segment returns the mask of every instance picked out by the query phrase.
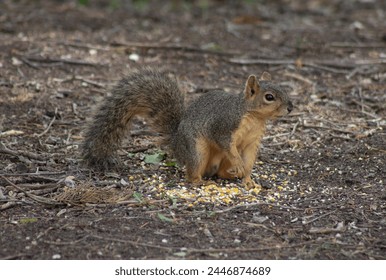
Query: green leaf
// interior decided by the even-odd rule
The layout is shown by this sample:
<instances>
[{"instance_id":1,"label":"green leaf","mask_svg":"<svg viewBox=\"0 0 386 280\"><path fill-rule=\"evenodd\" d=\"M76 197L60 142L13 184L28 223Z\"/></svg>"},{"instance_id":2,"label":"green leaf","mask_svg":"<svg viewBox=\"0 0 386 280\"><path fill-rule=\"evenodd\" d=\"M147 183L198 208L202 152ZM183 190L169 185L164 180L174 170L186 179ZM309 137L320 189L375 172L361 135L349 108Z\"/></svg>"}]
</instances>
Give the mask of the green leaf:
<instances>
[{"instance_id":1,"label":"green leaf","mask_svg":"<svg viewBox=\"0 0 386 280\"><path fill-rule=\"evenodd\" d=\"M161 162L165 157L165 153L159 152L160 153L151 154L147 154L144 159L144 162L150 164L157 164Z\"/></svg>"},{"instance_id":2,"label":"green leaf","mask_svg":"<svg viewBox=\"0 0 386 280\"><path fill-rule=\"evenodd\" d=\"M172 255L174 255L178 257L186 257L187 253L185 252L177 252Z\"/></svg>"},{"instance_id":3,"label":"green leaf","mask_svg":"<svg viewBox=\"0 0 386 280\"><path fill-rule=\"evenodd\" d=\"M136 199L139 203L143 203L143 195L141 193L135 192L133 194L134 199Z\"/></svg>"},{"instance_id":4,"label":"green leaf","mask_svg":"<svg viewBox=\"0 0 386 280\"><path fill-rule=\"evenodd\" d=\"M172 205L171 208L177 208L177 198L175 197L170 196L168 197Z\"/></svg>"},{"instance_id":5,"label":"green leaf","mask_svg":"<svg viewBox=\"0 0 386 280\"><path fill-rule=\"evenodd\" d=\"M78 4L79 4L83 6L87 6L89 4L89 0L78 0Z\"/></svg>"},{"instance_id":6,"label":"green leaf","mask_svg":"<svg viewBox=\"0 0 386 280\"><path fill-rule=\"evenodd\" d=\"M20 224L34 223L38 221L38 219L36 218L21 218L19 221Z\"/></svg>"},{"instance_id":7,"label":"green leaf","mask_svg":"<svg viewBox=\"0 0 386 280\"><path fill-rule=\"evenodd\" d=\"M173 223L174 221L174 219L169 218L164 215L160 213L157 214L159 219L164 222L166 222Z\"/></svg>"},{"instance_id":8,"label":"green leaf","mask_svg":"<svg viewBox=\"0 0 386 280\"><path fill-rule=\"evenodd\" d=\"M212 42L213 43L209 43L201 46L202 49L212 51L221 51L224 49L221 46L217 44Z\"/></svg>"},{"instance_id":9,"label":"green leaf","mask_svg":"<svg viewBox=\"0 0 386 280\"><path fill-rule=\"evenodd\" d=\"M115 10L120 8L122 4L121 1L122 0L110 0L109 7L111 10Z\"/></svg>"},{"instance_id":10,"label":"green leaf","mask_svg":"<svg viewBox=\"0 0 386 280\"><path fill-rule=\"evenodd\" d=\"M148 9L149 4L149 0L134 0L133 3L136 10L144 11L147 7Z\"/></svg>"},{"instance_id":11,"label":"green leaf","mask_svg":"<svg viewBox=\"0 0 386 280\"><path fill-rule=\"evenodd\" d=\"M216 216L216 212L212 211L209 211L207 214L208 217L211 218L215 216Z\"/></svg>"},{"instance_id":12,"label":"green leaf","mask_svg":"<svg viewBox=\"0 0 386 280\"><path fill-rule=\"evenodd\" d=\"M171 161L167 161L169 162L165 162L165 166L170 167L176 167L177 166L177 162Z\"/></svg>"}]
</instances>

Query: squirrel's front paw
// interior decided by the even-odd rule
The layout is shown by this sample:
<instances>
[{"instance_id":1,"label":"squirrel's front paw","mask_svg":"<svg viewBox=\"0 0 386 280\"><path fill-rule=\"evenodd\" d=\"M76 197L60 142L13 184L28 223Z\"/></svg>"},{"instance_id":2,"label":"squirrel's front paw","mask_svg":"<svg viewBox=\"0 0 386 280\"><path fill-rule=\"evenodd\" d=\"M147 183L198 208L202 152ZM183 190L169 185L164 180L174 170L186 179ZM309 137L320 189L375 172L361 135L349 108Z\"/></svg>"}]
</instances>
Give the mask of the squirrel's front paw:
<instances>
[{"instance_id":1,"label":"squirrel's front paw","mask_svg":"<svg viewBox=\"0 0 386 280\"><path fill-rule=\"evenodd\" d=\"M261 185L258 184L254 181L253 181L251 177L245 177L242 182L244 186L245 189L248 190L254 189L256 188L261 189Z\"/></svg>"},{"instance_id":2,"label":"squirrel's front paw","mask_svg":"<svg viewBox=\"0 0 386 280\"><path fill-rule=\"evenodd\" d=\"M239 178L245 177L244 176L245 173L244 166L242 164L236 165L235 165L226 171L234 177Z\"/></svg>"}]
</instances>

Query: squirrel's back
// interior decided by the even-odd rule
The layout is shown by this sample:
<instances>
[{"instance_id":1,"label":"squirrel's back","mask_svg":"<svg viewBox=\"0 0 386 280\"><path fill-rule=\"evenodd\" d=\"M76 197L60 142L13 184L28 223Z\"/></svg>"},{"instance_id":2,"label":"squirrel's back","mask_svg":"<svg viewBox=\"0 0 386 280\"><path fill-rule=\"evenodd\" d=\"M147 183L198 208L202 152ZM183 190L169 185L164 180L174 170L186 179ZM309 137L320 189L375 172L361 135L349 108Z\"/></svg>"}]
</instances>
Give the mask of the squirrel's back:
<instances>
[{"instance_id":1,"label":"squirrel's back","mask_svg":"<svg viewBox=\"0 0 386 280\"><path fill-rule=\"evenodd\" d=\"M130 126L130 122L134 116L148 116L152 127L164 136L163 143L170 143L170 138L177 129L184 113L184 95L180 90L176 79L165 72L148 68L142 68L133 71L120 80L118 84L113 88L111 96L106 97L103 103L99 108L91 124L86 131L84 143L82 152L83 158L87 165L102 169L107 169L116 164L116 153Z\"/></svg>"}]
</instances>

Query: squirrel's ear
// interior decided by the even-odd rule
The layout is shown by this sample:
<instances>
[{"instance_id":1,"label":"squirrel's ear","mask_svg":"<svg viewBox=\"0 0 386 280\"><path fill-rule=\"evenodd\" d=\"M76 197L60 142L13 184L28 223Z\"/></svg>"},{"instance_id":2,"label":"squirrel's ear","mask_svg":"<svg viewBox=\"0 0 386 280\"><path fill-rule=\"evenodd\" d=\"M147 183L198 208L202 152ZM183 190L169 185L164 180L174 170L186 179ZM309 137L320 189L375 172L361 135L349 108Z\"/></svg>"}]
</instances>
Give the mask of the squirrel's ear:
<instances>
[{"instance_id":1,"label":"squirrel's ear","mask_svg":"<svg viewBox=\"0 0 386 280\"><path fill-rule=\"evenodd\" d=\"M256 77L255 75L250 75L246 83L245 90L245 94L246 98L252 97L253 96L258 93L260 88Z\"/></svg>"},{"instance_id":2,"label":"squirrel's ear","mask_svg":"<svg viewBox=\"0 0 386 280\"><path fill-rule=\"evenodd\" d=\"M265 81L271 81L271 75L267 72L263 72L263 73L260 78L259 80L262 81L262 80Z\"/></svg>"}]
</instances>

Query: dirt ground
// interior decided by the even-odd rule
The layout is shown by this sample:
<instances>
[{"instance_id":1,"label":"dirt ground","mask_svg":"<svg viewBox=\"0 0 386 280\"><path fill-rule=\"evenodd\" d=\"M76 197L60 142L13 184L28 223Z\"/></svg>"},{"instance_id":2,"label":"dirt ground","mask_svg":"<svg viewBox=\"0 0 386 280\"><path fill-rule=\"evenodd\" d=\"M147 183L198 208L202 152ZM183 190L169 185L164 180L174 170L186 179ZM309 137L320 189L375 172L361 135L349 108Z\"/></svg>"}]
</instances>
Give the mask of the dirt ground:
<instances>
[{"instance_id":1,"label":"dirt ground","mask_svg":"<svg viewBox=\"0 0 386 280\"><path fill-rule=\"evenodd\" d=\"M0 259L386 259L386 2L381 0L239 1L72 1L52 1L2 0L0 4ZM184 170L155 147L157 135L146 129L144 120L138 120L120 153L124 166L117 172L95 173L81 165L79 148L82 142L84 128L97 104L108 94L111 87L124 73L139 65L166 68L178 78L189 100L216 87L239 93L249 74L269 71L276 82L286 88L296 108L289 116L270 122L252 176L263 186L259 193L247 192L238 181L217 180L205 186L191 186L184 180Z\"/></svg>"}]
</instances>

